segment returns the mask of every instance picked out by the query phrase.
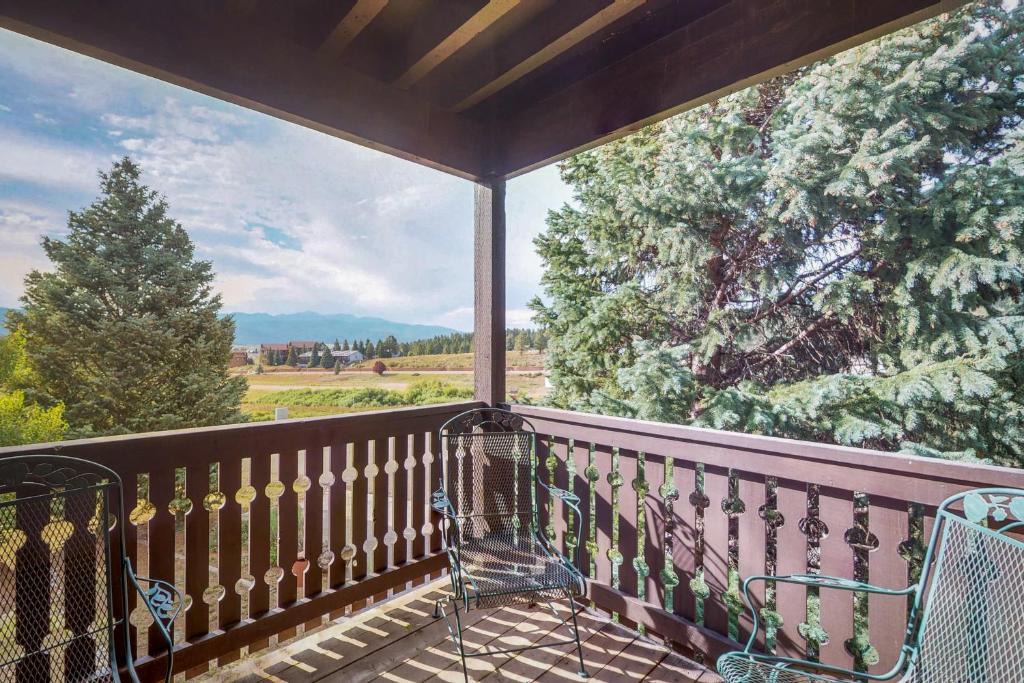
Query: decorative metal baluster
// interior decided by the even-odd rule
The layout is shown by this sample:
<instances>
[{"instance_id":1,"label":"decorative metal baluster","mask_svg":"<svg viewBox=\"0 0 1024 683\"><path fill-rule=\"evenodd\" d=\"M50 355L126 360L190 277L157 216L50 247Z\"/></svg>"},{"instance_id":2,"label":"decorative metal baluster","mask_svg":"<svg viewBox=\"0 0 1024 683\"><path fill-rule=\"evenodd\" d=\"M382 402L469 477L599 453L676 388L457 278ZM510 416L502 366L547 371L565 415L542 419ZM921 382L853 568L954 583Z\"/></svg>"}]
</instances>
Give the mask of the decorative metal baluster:
<instances>
[{"instance_id":1,"label":"decorative metal baluster","mask_svg":"<svg viewBox=\"0 0 1024 683\"><path fill-rule=\"evenodd\" d=\"M674 458L666 456L664 460L664 477L658 493L663 498L664 512L664 534L663 538L664 554L664 565L661 571L661 578L664 589L664 599L663 608L670 612L675 612L674 591L679 582L679 576L675 570L674 553L674 534L676 526L674 507L679 498L679 491L674 482Z\"/></svg>"},{"instance_id":2,"label":"decorative metal baluster","mask_svg":"<svg viewBox=\"0 0 1024 683\"><path fill-rule=\"evenodd\" d=\"M739 617L745 608L740 591L739 554L739 516L745 512L745 504L739 494L739 481L735 472L730 468L728 475L728 496L721 501L721 507L728 520L727 590L721 596L728 610L728 636L734 640L739 640Z\"/></svg>"},{"instance_id":3,"label":"decorative metal baluster","mask_svg":"<svg viewBox=\"0 0 1024 683\"><path fill-rule=\"evenodd\" d=\"M704 579L704 552L705 548L704 527L705 510L710 506L710 501L704 491L704 463L695 463L695 489L689 496L688 500L694 508L695 514L694 562L695 570L694 575L689 584L695 598L695 624L704 625L704 602L710 595L710 589Z\"/></svg>"},{"instance_id":4,"label":"decorative metal baluster","mask_svg":"<svg viewBox=\"0 0 1024 683\"><path fill-rule=\"evenodd\" d=\"M566 514L566 535L564 541L566 552L566 557L575 562L577 542L575 525L576 526L575 514L568 512ZM575 458L572 456L575 448L575 439L567 441L566 448L567 487L571 493L574 489L574 484L576 477L576 471Z\"/></svg>"},{"instance_id":5,"label":"decorative metal baluster","mask_svg":"<svg viewBox=\"0 0 1024 683\"><path fill-rule=\"evenodd\" d=\"M547 457L545 459L545 467L547 471L548 485L552 488L556 488L555 473L558 462L554 447L554 440L550 437L545 437L544 441L546 448ZM556 539L556 528L555 521L556 517L555 498L553 495L547 495L547 524L545 530L548 539L554 546Z\"/></svg>"},{"instance_id":6,"label":"decorative metal baluster","mask_svg":"<svg viewBox=\"0 0 1024 683\"><path fill-rule=\"evenodd\" d=\"M878 549L880 540L869 530L869 512L870 500L866 493L854 492L854 525L844 532L844 541L853 549L854 559L854 579L866 583L870 581L868 554ZM879 663L879 653L869 640L869 593L859 592L853 593L854 613L854 635L843 644L854 659L855 671L866 672L869 666Z\"/></svg>"},{"instance_id":7,"label":"decorative metal baluster","mask_svg":"<svg viewBox=\"0 0 1024 683\"><path fill-rule=\"evenodd\" d=\"M821 554L820 541L828 536L829 530L824 520L820 518L819 499L819 486L812 483L807 490L807 516L800 520L799 527L802 533L806 536L808 544L807 555L807 573L814 574L821 574ZM820 591L818 587L808 586L807 591L806 621L798 626L798 632L807 642L807 658L812 661L818 661L821 645L829 643L829 635L821 623L821 612Z\"/></svg>"},{"instance_id":8,"label":"decorative metal baluster","mask_svg":"<svg viewBox=\"0 0 1024 683\"><path fill-rule=\"evenodd\" d=\"M610 546L607 556L611 564L611 586L618 591L620 587L620 567L623 561L623 555L619 549L620 531L620 490L624 482L619 469L619 450L616 446L612 451L612 463L611 470L607 476L607 480L611 488L611 518L612 524ZM612 612L612 621L618 621L618 613Z\"/></svg>"},{"instance_id":9,"label":"decorative metal baluster","mask_svg":"<svg viewBox=\"0 0 1024 683\"><path fill-rule=\"evenodd\" d=\"M646 601L647 578L651 572L645 558L646 538L646 518L645 503L649 488L645 474L646 457L643 452L637 452L637 476L632 480L631 485L636 495L636 555L633 561L633 567L636 573L636 584L637 597L642 601ZM637 624L637 630L642 634L646 632L644 624Z\"/></svg>"},{"instance_id":10,"label":"decorative metal baluster","mask_svg":"<svg viewBox=\"0 0 1024 683\"><path fill-rule=\"evenodd\" d=\"M900 557L907 562L907 571L908 585L915 585L920 579L927 547L927 540L925 535L924 516L924 506L918 503L910 502L908 506L909 528L908 538L899 545L898 550ZM912 595L907 597L907 609L911 609L914 598Z\"/></svg>"},{"instance_id":11,"label":"decorative metal baluster","mask_svg":"<svg viewBox=\"0 0 1024 683\"><path fill-rule=\"evenodd\" d=\"M777 547L778 529L785 525L785 517L778 509L777 479L773 477L766 477L766 503L758 508L758 514L765 524L766 534L765 574L773 576L777 574ZM770 654L775 652L778 630L782 623L782 617L778 611L777 598L777 587L775 581L767 581L765 587L765 605L759 612L765 632L766 649Z\"/></svg>"}]
</instances>

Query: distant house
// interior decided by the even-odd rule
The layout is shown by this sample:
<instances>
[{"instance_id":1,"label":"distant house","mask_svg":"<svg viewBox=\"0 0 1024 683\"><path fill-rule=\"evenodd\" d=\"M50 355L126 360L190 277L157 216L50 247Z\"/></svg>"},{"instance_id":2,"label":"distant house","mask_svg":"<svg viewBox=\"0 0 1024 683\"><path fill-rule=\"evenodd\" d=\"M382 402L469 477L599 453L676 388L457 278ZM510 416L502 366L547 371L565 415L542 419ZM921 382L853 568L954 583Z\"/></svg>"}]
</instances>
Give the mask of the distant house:
<instances>
[{"instance_id":1,"label":"distant house","mask_svg":"<svg viewBox=\"0 0 1024 683\"><path fill-rule=\"evenodd\" d=\"M361 352L354 350L332 350L331 353L333 357L344 365L348 365L360 362L365 359Z\"/></svg>"},{"instance_id":2,"label":"distant house","mask_svg":"<svg viewBox=\"0 0 1024 683\"><path fill-rule=\"evenodd\" d=\"M250 363L248 353L244 350L232 350L229 357L228 367L242 367Z\"/></svg>"},{"instance_id":3,"label":"distant house","mask_svg":"<svg viewBox=\"0 0 1024 683\"><path fill-rule=\"evenodd\" d=\"M263 361L269 365L279 365L284 363L287 357L288 351L288 344L280 343L266 343L259 346L259 354Z\"/></svg>"}]
</instances>

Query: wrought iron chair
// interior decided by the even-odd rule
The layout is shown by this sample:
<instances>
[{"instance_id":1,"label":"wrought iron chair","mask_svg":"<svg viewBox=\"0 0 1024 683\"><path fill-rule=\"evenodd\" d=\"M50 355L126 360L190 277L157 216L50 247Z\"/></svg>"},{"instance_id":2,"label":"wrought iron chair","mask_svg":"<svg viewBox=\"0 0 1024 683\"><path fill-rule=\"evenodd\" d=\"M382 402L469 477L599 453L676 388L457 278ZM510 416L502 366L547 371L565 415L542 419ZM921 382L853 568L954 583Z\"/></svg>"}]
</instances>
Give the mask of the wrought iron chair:
<instances>
[{"instance_id":1,"label":"wrought iron chair","mask_svg":"<svg viewBox=\"0 0 1024 683\"><path fill-rule=\"evenodd\" d=\"M173 643L169 628L183 605L181 593L163 581L136 577L124 552L122 485L119 476L108 468L81 459L52 455L13 456L0 460L0 681L120 681L115 634L120 631L128 676L137 683L127 621L115 613L115 603L128 606L128 583L139 593L168 648L166 681L170 681L173 662ZM112 571L116 560L121 572Z\"/></svg>"},{"instance_id":2,"label":"wrought iron chair","mask_svg":"<svg viewBox=\"0 0 1024 683\"><path fill-rule=\"evenodd\" d=\"M577 537L581 526L578 496L566 491L549 487L536 477L535 432L529 422L509 411L488 408L468 411L447 421L441 428L442 462L441 486L432 496L432 507L446 517L441 527L450 562L453 595L437 602L434 618L445 618L467 681L466 657L515 652L558 645L575 644L579 660L579 676L587 677L578 630L575 598L584 592L584 580L574 563L560 553L540 531L538 512L538 487L567 505L577 517ZM549 640L528 646L467 652L463 640L462 611L518 604L547 603L562 626L568 627L570 619L559 617L552 602L563 598L569 602L573 638ZM453 627L448 608L456 620Z\"/></svg>"},{"instance_id":3,"label":"wrought iron chair","mask_svg":"<svg viewBox=\"0 0 1024 683\"><path fill-rule=\"evenodd\" d=\"M796 575L780 577L751 576L744 583L744 596L753 614L754 628L744 651L724 654L718 661L718 670L728 683L816 683L823 681L898 680L907 683L1000 683L1024 680L1024 614L1019 597L1024 585L1024 544L1017 535L1024 525L1024 490L991 488L966 492L950 497L939 506L920 581L904 589L891 590L849 580L818 575ZM907 634L899 657L890 672L871 674L794 659L758 654L753 649L758 627L758 614L750 598L749 587L752 582L771 580L841 590L911 597Z\"/></svg>"}]
</instances>

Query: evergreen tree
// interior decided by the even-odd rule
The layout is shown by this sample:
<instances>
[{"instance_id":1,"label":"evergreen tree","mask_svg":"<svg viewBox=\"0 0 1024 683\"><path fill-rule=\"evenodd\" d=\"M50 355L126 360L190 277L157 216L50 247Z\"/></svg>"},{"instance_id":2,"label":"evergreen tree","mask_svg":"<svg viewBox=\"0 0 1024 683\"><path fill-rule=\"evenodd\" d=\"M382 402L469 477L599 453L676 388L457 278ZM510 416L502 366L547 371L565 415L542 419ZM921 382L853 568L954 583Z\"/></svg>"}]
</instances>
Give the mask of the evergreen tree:
<instances>
[{"instance_id":1,"label":"evergreen tree","mask_svg":"<svg viewBox=\"0 0 1024 683\"><path fill-rule=\"evenodd\" d=\"M343 343L341 350L347 351L352 349L350 349L350 348L348 339L346 338Z\"/></svg>"},{"instance_id":2,"label":"evergreen tree","mask_svg":"<svg viewBox=\"0 0 1024 683\"><path fill-rule=\"evenodd\" d=\"M308 367L312 368L319 367L320 363L319 343L315 342L311 351L310 361Z\"/></svg>"},{"instance_id":3,"label":"evergreen tree","mask_svg":"<svg viewBox=\"0 0 1024 683\"><path fill-rule=\"evenodd\" d=\"M367 359L371 359L375 358L376 351L373 343L369 340L367 340L364 354Z\"/></svg>"},{"instance_id":4,"label":"evergreen tree","mask_svg":"<svg viewBox=\"0 0 1024 683\"><path fill-rule=\"evenodd\" d=\"M298 355L295 347L289 346L287 356L284 364L295 368L298 364Z\"/></svg>"},{"instance_id":5,"label":"evergreen tree","mask_svg":"<svg viewBox=\"0 0 1024 683\"><path fill-rule=\"evenodd\" d=\"M336 338L333 345L333 350L336 351L340 351L343 349L342 348L338 339L339 338Z\"/></svg>"},{"instance_id":6,"label":"evergreen tree","mask_svg":"<svg viewBox=\"0 0 1024 683\"><path fill-rule=\"evenodd\" d=\"M874 41L804 70L749 88L563 163L562 176L575 190L576 204L551 214L537 245L546 267L543 281L550 304L532 302L538 321L548 333L553 404L667 421L960 458L981 457L1003 463L1024 463L1024 123L1024 8L987 0Z\"/></svg>"},{"instance_id":7,"label":"evergreen tree","mask_svg":"<svg viewBox=\"0 0 1024 683\"><path fill-rule=\"evenodd\" d=\"M52 272L33 271L25 278L24 311L13 316L13 322L24 330L29 363L38 381L39 392L66 405L65 415L75 435L135 432L226 423L242 420L238 407L246 388L245 378L229 376L227 364L234 333L234 320L220 317L221 299L211 291L214 276L209 262L196 260L192 243L183 227L168 216L165 200L139 182L140 168L126 157L100 176L102 196L82 212L69 212L67 240L44 238L42 246L54 267Z\"/></svg>"},{"instance_id":8,"label":"evergreen tree","mask_svg":"<svg viewBox=\"0 0 1024 683\"><path fill-rule=\"evenodd\" d=\"M323 354L321 359L320 366L323 369L332 369L335 365L336 359L329 350L325 350Z\"/></svg>"}]
</instances>

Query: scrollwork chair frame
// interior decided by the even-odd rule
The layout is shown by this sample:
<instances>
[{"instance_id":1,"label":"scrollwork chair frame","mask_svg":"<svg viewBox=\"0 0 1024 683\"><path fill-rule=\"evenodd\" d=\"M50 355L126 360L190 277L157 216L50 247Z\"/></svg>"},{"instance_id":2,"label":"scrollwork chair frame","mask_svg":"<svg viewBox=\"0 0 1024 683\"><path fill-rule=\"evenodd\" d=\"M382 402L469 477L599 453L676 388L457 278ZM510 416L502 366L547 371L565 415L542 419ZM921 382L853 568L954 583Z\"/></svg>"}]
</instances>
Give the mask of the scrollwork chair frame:
<instances>
[{"instance_id":1,"label":"scrollwork chair frame","mask_svg":"<svg viewBox=\"0 0 1024 683\"><path fill-rule=\"evenodd\" d=\"M753 629L743 650L720 656L717 667L727 683L807 683L845 681L899 681L903 683L948 683L955 681L986 683L1024 680L1024 618L1017 602L1024 585L1024 544L1019 535L1024 526L1024 490L999 488L969 490L952 496L939 505L918 582L901 589L891 589L843 578L814 574L747 577L743 584L744 598L753 618ZM860 593L910 597L905 639L897 660L887 672L871 673L799 659L756 652L755 647L759 626L759 613L750 591L751 584L770 581Z\"/></svg>"},{"instance_id":2,"label":"scrollwork chair frame","mask_svg":"<svg viewBox=\"0 0 1024 683\"><path fill-rule=\"evenodd\" d=\"M584 593L585 581L577 566L581 517L578 497L571 492L548 486L537 476L536 433L531 423L515 413L495 407L467 411L448 420L439 431L442 454L441 487L432 495L432 509L446 517L440 525L449 560L453 596L436 601L435 618L445 618L467 682L466 658L571 644L576 646L580 677L587 677L578 630L576 598ZM571 627L572 638L545 640L528 646L467 651L463 639L462 611L526 603L547 603L560 622L556 628ZM538 493L559 499L576 514L576 557L569 561L540 530ZM560 618L552 603L560 598L568 600L570 617Z\"/></svg>"},{"instance_id":3,"label":"scrollwork chair frame","mask_svg":"<svg viewBox=\"0 0 1024 683\"><path fill-rule=\"evenodd\" d=\"M116 614L115 604L127 612L130 587L138 593L167 649L165 681L171 681L173 665L173 638L171 629L184 604L180 591L165 581L136 576L125 551L123 485L117 472L91 461L61 455L39 454L0 459L0 533L4 540L0 558L8 569L0 583L4 609L14 608L14 627L0 641L0 678L6 679L5 670L17 680L122 680L117 643L125 655L124 670L131 681L138 683L127 614ZM106 639L104 655L96 639ZM113 572L115 560L120 571Z\"/></svg>"}]
</instances>

